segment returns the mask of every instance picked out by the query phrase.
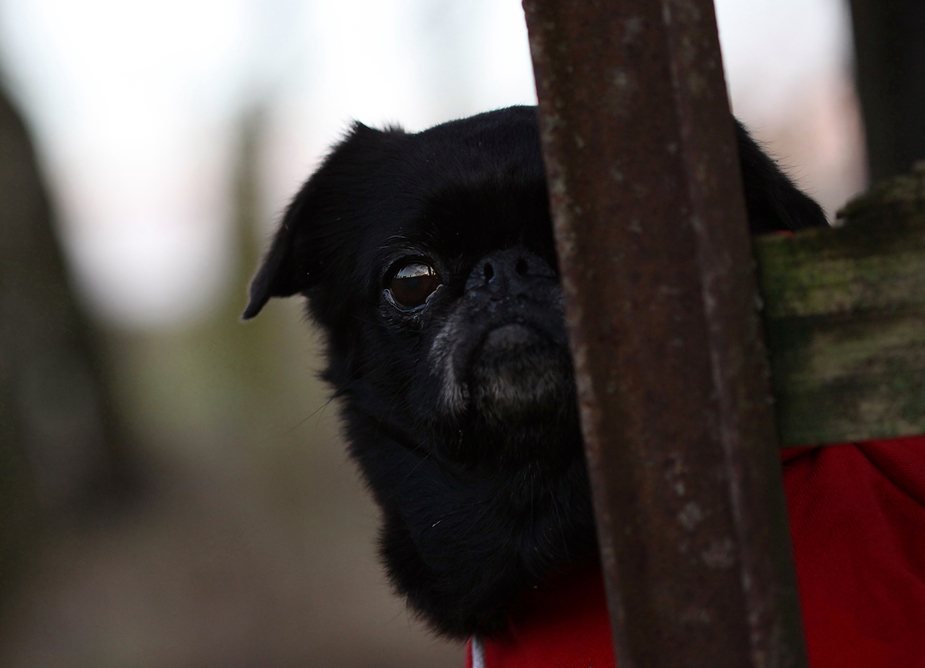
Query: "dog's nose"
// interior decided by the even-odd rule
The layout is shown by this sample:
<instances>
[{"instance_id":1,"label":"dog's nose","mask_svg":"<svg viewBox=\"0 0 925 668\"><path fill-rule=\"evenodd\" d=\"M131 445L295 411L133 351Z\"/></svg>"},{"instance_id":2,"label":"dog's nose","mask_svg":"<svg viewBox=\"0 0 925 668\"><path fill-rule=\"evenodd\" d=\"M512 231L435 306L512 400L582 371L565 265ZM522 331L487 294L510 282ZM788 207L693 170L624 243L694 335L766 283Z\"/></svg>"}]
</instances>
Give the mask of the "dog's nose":
<instances>
[{"instance_id":1,"label":"dog's nose","mask_svg":"<svg viewBox=\"0 0 925 668\"><path fill-rule=\"evenodd\" d=\"M493 294L519 294L528 290L535 279L555 279L556 275L551 266L536 254L522 247L516 247L489 253L478 262L471 272L466 284L466 292L478 289L484 289Z\"/></svg>"}]
</instances>

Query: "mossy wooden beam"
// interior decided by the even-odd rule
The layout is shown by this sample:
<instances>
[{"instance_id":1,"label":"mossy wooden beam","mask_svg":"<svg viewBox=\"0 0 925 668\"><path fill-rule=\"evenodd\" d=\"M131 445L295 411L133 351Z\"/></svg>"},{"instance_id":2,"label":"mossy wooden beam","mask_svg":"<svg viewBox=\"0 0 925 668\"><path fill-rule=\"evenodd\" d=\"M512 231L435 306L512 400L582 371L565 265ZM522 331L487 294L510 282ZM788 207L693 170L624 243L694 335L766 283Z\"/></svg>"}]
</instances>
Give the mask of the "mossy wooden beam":
<instances>
[{"instance_id":1,"label":"mossy wooden beam","mask_svg":"<svg viewBox=\"0 0 925 668\"><path fill-rule=\"evenodd\" d=\"M850 204L840 213L844 226L808 231L792 236L774 236L757 239L756 250L781 441L783 446L836 443L925 433L925 163L920 164L912 174L890 180Z\"/></svg>"}]
</instances>

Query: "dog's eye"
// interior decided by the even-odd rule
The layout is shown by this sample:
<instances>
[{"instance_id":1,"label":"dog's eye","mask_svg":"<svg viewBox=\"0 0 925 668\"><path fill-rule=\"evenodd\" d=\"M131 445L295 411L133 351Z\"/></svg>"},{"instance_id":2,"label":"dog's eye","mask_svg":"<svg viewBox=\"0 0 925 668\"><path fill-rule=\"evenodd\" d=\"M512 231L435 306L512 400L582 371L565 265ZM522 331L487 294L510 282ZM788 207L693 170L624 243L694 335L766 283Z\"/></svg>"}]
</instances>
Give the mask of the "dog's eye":
<instances>
[{"instance_id":1,"label":"dog's eye","mask_svg":"<svg viewBox=\"0 0 925 668\"><path fill-rule=\"evenodd\" d=\"M432 267L424 263L414 262L403 267L396 272L389 282L388 289L395 304L401 308L410 309L422 305L427 299L441 284L440 277Z\"/></svg>"}]
</instances>

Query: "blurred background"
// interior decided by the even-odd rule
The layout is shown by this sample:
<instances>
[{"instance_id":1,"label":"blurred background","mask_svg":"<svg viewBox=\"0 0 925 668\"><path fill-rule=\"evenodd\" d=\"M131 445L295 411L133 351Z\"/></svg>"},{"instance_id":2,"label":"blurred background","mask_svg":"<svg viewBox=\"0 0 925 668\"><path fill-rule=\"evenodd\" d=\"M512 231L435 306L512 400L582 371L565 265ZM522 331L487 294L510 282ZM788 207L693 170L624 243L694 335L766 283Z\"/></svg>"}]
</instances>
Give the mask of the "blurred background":
<instances>
[{"instance_id":1,"label":"blurred background","mask_svg":"<svg viewBox=\"0 0 925 668\"><path fill-rule=\"evenodd\" d=\"M493 108L536 102L523 17L515 0L0 0L0 604L0 667L52 667L463 666L463 647L433 638L392 595L373 553L377 515L338 437L337 408L317 379L319 342L297 300L273 301L255 321L240 324L248 279L287 200L353 118L374 126L396 122L411 130ZM874 175L885 175L892 167L866 159L862 115L855 84L852 9L844 0L716 0L720 32L733 110L830 215ZM857 0L854 16L876 4ZM895 44L879 33L868 44Z\"/></svg>"}]
</instances>

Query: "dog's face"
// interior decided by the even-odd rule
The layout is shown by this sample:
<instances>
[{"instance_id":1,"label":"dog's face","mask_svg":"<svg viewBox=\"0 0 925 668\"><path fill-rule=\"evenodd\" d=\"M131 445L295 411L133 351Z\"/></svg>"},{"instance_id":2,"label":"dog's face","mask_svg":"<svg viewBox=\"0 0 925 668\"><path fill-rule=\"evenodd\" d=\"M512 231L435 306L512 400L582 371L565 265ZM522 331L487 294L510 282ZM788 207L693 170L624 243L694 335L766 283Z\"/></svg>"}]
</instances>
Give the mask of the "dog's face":
<instances>
[{"instance_id":1,"label":"dog's face","mask_svg":"<svg viewBox=\"0 0 925 668\"><path fill-rule=\"evenodd\" d=\"M312 315L330 332L331 380L344 391L357 382L387 405L385 419L448 468L471 471L481 468L513 474L526 466L537 476L580 454L572 379L545 182L533 110L524 108L441 126L417 135L356 127L296 199L284 223L286 268L274 268L273 279L291 281L285 291L310 291Z\"/></svg>"},{"instance_id":2,"label":"dog's face","mask_svg":"<svg viewBox=\"0 0 925 668\"><path fill-rule=\"evenodd\" d=\"M382 553L395 586L439 631L459 636L501 629L508 605L517 593L555 569L594 554L594 533L535 110L523 107L487 113L410 135L396 129L376 131L357 124L295 197L254 284L245 317L253 317L270 297L302 293L309 298L310 313L327 334L328 365L325 376L342 398L347 437L383 513ZM825 222L817 205L796 190L740 128L740 148L752 230L793 229Z\"/></svg>"}]
</instances>

